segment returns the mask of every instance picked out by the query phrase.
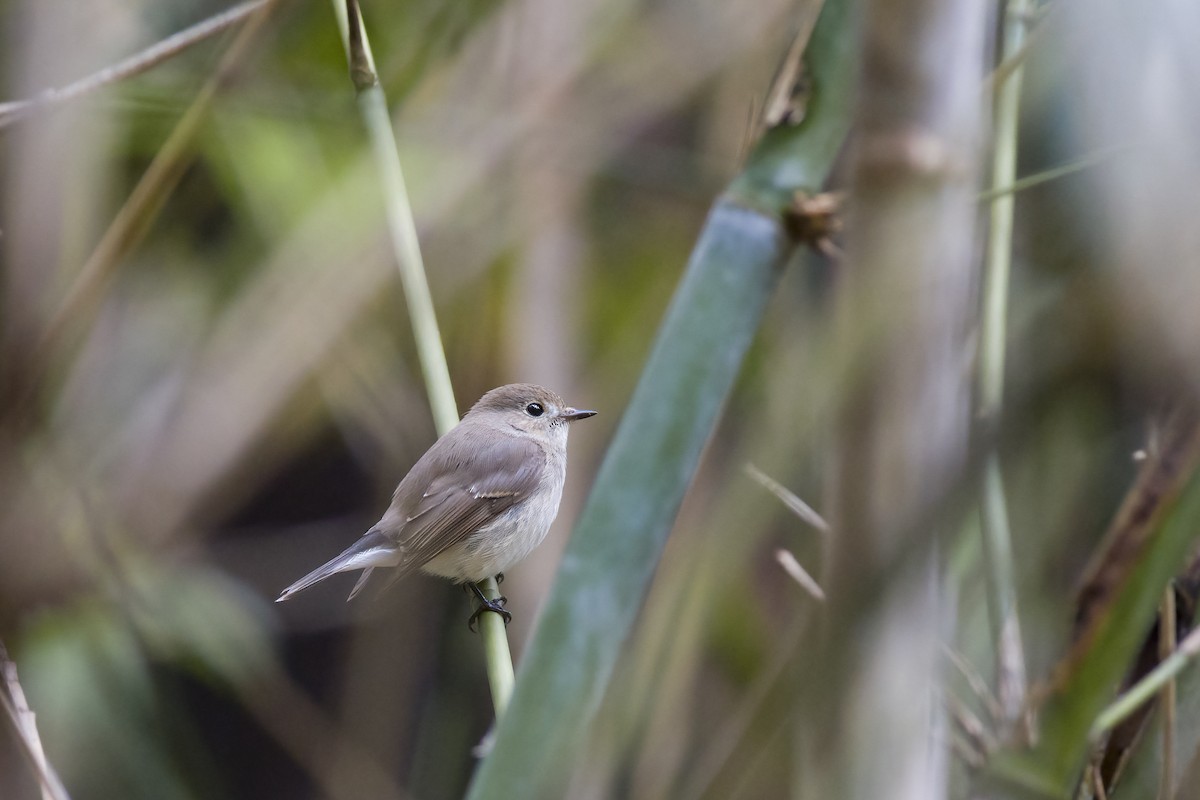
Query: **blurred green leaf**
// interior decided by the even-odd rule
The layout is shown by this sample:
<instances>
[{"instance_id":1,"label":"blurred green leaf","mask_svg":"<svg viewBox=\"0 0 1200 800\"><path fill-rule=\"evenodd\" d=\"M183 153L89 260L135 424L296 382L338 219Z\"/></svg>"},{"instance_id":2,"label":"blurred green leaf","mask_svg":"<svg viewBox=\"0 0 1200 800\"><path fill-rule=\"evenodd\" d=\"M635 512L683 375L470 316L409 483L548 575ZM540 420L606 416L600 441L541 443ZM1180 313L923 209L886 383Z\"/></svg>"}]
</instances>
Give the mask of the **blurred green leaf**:
<instances>
[{"instance_id":1,"label":"blurred green leaf","mask_svg":"<svg viewBox=\"0 0 1200 800\"><path fill-rule=\"evenodd\" d=\"M56 766L69 790L86 786L86 797L160 798L167 800L192 797L174 761L158 702L157 687L138 636L123 618L106 605L90 600L44 618L21 640L18 657L23 681L32 707L36 709L48 759Z\"/></svg>"},{"instance_id":2,"label":"blurred green leaf","mask_svg":"<svg viewBox=\"0 0 1200 800\"><path fill-rule=\"evenodd\" d=\"M139 582L138 600L133 609L140 632L156 657L192 670L198 677L220 684L247 684L267 673L274 663L267 622L270 618L266 602L223 574L207 569L193 568L185 572L144 569L135 573Z\"/></svg>"}]
</instances>

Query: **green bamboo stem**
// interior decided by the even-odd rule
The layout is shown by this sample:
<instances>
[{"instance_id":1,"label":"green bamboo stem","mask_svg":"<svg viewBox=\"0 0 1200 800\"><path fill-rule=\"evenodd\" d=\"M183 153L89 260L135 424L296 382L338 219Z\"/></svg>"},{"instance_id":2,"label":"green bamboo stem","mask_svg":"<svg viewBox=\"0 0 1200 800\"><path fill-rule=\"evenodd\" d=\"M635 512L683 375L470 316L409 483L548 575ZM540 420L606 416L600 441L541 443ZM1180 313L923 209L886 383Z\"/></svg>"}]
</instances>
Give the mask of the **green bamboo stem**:
<instances>
[{"instance_id":1,"label":"green bamboo stem","mask_svg":"<svg viewBox=\"0 0 1200 800\"><path fill-rule=\"evenodd\" d=\"M850 0L826 0L809 45L806 76L814 87L802 123L769 130L753 150L746 170L713 207L667 313L569 543L532 640L526 650L511 705L497 729L494 746L477 771L467 795L470 800L562 797L565 777L583 745L623 645L627 641L679 507L784 266L795 255L797 244L787 236L783 215L797 190L816 191L824 182L848 130L857 51Z\"/></svg>"},{"instance_id":2,"label":"green bamboo stem","mask_svg":"<svg viewBox=\"0 0 1200 800\"><path fill-rule=\"evenodd\" d=\"M333 0L360 108L379 170L388 227L393 245L436 428L440 436L456 425L459 418L419 243L385 95L378 81L367 35L355 0Z\"/></svg>"},{"instance_id":3,"label":"green bamboo stem","mask_svg":"<svg viewBox=\"0 0 1200 800\"><path fill-rule=\"evenodd\" d=\"M1026 688L1026 670L1018 616L1012 546L1002 472L998 455L993 452L986 457L981 494L983 538L992 632L997 645L997 695L1007 723L1014 723L1022 712ZM979 370L980 415L988 425L995 425L1002 411L1006 354L1006 325L1012 254L1014 198L1010 192L998 194L991 200L989 234L985 259ZM992 187L1010 186L1015 182L1020 99L1024 65L1018 62L998 88L992 173ZM1022 49L1029 9L1028 0L1011 0L1006 9L1003 44L1003 57L1010 60Z\"/></svg>"},{"instance_id":4,"label":"green bamboo stem","mask_svg":"<svg viewBox=\"0 0 1200 800\"><path fill-rule=\"evenodd\" d=\"M497 721L502 717L511 698L515 681L514 668L505 629L505 623L499 614L485 613L480 616L478 623L484 646L486 667ZM495 577L486 579L478 585L489 600L494 600L500 597L500 591Z\"/></svg>"},{"instance_id":5,"label":"green bamboo stem","mask_svg":"<svg viewBox=\"0 0 1200 800\"><path fill-rule=\"evenodd\" d=\"M332 0L347 55L351 78L355 86L359 106L379 170L387 221L412 326L420 363L437 431L442 436L458 423L459 418L430 290L427 281L416 229L385 95L379 83L369 42L356 0ZM480 616L479 628L483 641L487 668L497 720L507 707L514 683L514 669L503 620L495 613ZM480 585L486 596L492 599L500 595L495 579L489 579Z\"/></svg>"}]
</instances>

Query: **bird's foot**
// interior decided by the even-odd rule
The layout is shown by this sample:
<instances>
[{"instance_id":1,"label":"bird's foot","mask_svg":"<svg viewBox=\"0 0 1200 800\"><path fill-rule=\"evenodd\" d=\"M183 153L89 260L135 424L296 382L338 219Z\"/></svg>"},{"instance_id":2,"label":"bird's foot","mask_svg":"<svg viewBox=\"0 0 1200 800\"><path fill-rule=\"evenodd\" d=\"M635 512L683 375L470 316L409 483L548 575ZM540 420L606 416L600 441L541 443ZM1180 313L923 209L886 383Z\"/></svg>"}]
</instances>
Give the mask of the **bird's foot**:
<instances>
[{"instance_id":1,"label":"bird's foot","mask_svg":"<svg viewBox=\"0 0 1200 800\"><path fill-rule=\"evenodd\" d=\"M504 608L508 598L500 596L493 600L487 598L477 584L473 582L467 582L468 587L479 601L480 605L468 620L469 630L476 632L476 623L481 614L487 611L499 614L507 626L511 621L513 615Z\"/></svg>"},{"instance_id":2,"label":"bird's foot","mask_svg":"<svg viewBox=\"0 0 1200 800\"><path fill-rule=\"evenodd\" d=\"M504 621L505 625L509 624L512 619L512 614L505 609L506 597L501 596L493 600L484 599L481 604L471 616L468 621L468 626L472 632L477 632L476 627L476 623L479 617L485 612L493 612L499 614Z\"/></svg>"}]
</instances>

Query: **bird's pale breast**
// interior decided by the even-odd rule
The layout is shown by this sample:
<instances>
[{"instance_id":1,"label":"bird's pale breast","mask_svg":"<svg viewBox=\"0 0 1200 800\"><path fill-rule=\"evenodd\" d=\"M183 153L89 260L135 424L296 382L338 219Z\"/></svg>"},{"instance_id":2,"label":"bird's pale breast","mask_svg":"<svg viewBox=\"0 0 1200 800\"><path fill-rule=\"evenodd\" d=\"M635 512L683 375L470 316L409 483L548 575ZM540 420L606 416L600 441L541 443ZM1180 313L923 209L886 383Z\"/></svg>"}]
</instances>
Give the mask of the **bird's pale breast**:
<instances>
[{"instance_id":1,"label":"bird's pale breast","mask_svg":"<svg viewBox=\"0 0 1200 800\"><path fill-rule=\"evenodd\" d=\"M444 550L421 567L422 571L459 582L484 580L506 570L523 559L544 540L557 514L565 480L565 457L552 457L548 459L542 480L537 490L502 513L488 525Z\"/></svg>"}]
</instances>

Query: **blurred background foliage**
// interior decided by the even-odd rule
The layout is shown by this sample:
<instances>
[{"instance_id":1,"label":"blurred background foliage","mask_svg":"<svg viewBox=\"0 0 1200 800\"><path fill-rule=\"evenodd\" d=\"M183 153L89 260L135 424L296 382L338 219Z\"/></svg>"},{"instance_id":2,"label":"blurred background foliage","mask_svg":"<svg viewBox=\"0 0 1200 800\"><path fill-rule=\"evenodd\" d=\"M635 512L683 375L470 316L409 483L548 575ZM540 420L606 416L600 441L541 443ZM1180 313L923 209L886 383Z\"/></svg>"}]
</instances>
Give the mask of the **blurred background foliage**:
<instances>
[{"instance_id":1,"label":"blurred background foliage","mask_svg":"<svg viewBox=\"0 0 1200 800\"><path fill-rule=\"evenodd\" d=\"M347 605L348 575L275 607L278 589L343 548L377 519L397 481L433 440L434 430L386 234L378 185L330 6L282 0L217 87L161 210L144 212L103 280L89 282L83 267L191 104L220 70L244 21L129 78L29 114L0 114L0 264L3 270L0 352L0 637L16 665L49 761L73 798L462 797L492 717L479 643L463 624L471 606L459 589L422 577ZM744 166L773 77L796 36L816 19L819 2L408 2L363 5L382 85L388 96L460 409L502 382L542 382L601 415L575 430L564 506L545 546L506 577L518 666L575 518L639 376L656 331L713 201ZM929 704L940 795L1018 792L1046 777L1050 795L1081 777L1090 721L1054 730L1055 769L978 687L998 684L974 492L981 451L994 444L1003 465L1031 707L1060 691L1088 564L1113 558L1101 542L1137 474L1195 426L1163 411L1189 407L1196 380L1197 216L1197 12L1181 0L1158 0L1138 11L1100 0L1029 10L1018 176L1078 163L1082 168L1018 192L1008 319L1007 409L998 431L973 431L962 469L924 518L938 531L937 701ZM838 532L819 534L744 471L749 462L822 511L843 496L846 409L859 397L839 336L849 321L871 330L870 309L848 313L843 241L795 260L784 274L706 451L581 756L567 768L570 798L809 797L827 720L804 712L837 627L777 563L785 548L823 582ZM0 5L0 87L9 101L75 82L227 8L210 0L8 0ZM0 798L39 797L36 775L8 722L0 726ZM1160 780L1160 731L1152 726L1130 753L1132 790L1112 779L1110 796L1149 796ZM1185 575L1189 519L1181 539L1148 545L1167 565L1123 580L1157 597L1167 586L1160 573ZM1196 464L1190 444L1148 512L1161 520ZM1169 725L1175 787L1197 753L1197 732ZM1080 653L1124 675L1136 659L1128 647ZM1155 641L1154 615L1131 615L1131 638ZM842 645L869 661L877 629ZM966 376L978 333L973 321L960 342ZM980 123L986 130L989 89L979 64ZM979 45L994 66L998 32ZM887 596L874 581L858 588L864 598ZM978 264L960 265L977 289Z\"/></svg>"}]
</instances>

